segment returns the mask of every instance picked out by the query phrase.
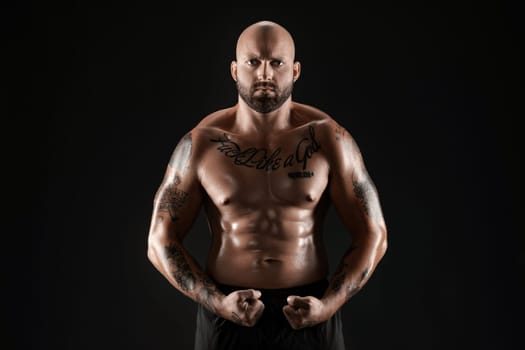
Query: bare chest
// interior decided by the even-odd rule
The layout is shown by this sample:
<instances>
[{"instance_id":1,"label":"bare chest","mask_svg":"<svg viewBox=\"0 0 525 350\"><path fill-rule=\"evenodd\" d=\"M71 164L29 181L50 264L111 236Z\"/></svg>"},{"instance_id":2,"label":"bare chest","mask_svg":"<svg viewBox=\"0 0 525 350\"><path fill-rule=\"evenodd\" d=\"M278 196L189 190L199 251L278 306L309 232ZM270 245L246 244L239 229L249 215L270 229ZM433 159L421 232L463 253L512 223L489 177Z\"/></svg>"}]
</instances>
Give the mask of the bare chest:
<instances>
[{"instance_id":1,"label":"bare chest","mask_svg":"<svg viewBox=\"0 0 525 350\"><path fill-rule=\"evenodd\" d=\"M328 163L323 153L322 142L316 137L314 128L306 128L300 131L260 141L220 134L209 139L199 167L199 173L202 185L213 202L218 206L225 204L229 204L241 206L248 208L269 205L302 206L315 205L323 194L328 182Z\"/></svg>"}]
</instances>

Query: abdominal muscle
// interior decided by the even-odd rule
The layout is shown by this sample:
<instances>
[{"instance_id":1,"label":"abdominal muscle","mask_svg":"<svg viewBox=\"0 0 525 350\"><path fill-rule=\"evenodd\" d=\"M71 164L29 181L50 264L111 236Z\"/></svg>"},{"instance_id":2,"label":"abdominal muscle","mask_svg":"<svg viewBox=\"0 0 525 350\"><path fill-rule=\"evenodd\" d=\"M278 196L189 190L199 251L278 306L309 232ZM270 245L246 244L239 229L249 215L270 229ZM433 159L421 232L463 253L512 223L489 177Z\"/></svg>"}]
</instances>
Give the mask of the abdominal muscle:
<instances>
[{"instance_id":1,"label":"abdominal muscle","mask_svg":"<svg viewBox=\"0 0 525 350\"><path fill-rule=\"evenodd\" d=\"M224 217L215 225L211 222L213 241L207 263L207 271L214 280L220 283L242 287L271 289L278 288L286 288L303 285L325 278L328 273L328 264L322 240L319 234L314 231L313 218L297 220L287 220L282 218L278 220L272 220L262 213L226 221ZM220 230L213 230L213 227L220 227Z\"/></svg>"}]
</instances>

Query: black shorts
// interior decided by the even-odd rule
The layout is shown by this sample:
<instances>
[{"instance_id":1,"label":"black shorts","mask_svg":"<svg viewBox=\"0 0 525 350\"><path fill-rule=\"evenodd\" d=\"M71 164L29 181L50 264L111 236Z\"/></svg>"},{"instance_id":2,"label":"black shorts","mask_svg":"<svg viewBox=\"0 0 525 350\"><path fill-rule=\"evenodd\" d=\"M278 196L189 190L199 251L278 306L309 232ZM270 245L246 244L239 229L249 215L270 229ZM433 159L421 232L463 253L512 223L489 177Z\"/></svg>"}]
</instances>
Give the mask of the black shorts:
<instances>
[{"instance_id":1,"label":"black shorts","mask_svg":"<svg viewBox=\"0 0 525 350\"><path fill-rule=\"evenodd\" d=\"M261 289L261 301L266 305L262 315L254 327L241 326L218 316L211 312L200 304L198 305L195 340L195 350L261 350L265 349L278 350L341 350L345 350L340 310L335 313L330 319L314 326L296 330L291 327L282 310L283 306L287 304L286 299L290 295L322 297L328 285L327 279L318 282L298 287L279 289ZM233 291L248 288L217 284L218 288L226 295Z\"/></svg>"}]
</instances>

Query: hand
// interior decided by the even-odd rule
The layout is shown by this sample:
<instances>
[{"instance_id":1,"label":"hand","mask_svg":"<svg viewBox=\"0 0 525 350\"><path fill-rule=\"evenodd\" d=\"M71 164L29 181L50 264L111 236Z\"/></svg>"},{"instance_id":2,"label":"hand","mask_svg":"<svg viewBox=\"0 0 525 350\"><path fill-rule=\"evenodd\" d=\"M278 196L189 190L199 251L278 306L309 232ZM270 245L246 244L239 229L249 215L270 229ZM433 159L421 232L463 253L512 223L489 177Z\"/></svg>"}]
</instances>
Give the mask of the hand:
<instances>
[{"instance_id":1,"label":"hand","mask_svg":"<svg viewBox=\"0 0 525 350\"><path fill-rule=\"evenodd\" d=\"M316 325L329 319L331 315L324 304L320 299L310 296L301 297L291 295L293 296L288 296L287 300L288 304L283 307L283 312L288 320L288 321L293 329L299 329Z\"/></svg>"},{"instance_id":2,"label":"hand","mask_svg":"<svg viewBox=\"0 0 525 350\"><path fill-rule=\"evenodd\" d=\"M260 299L261 292L253 289L248 289L246 290L240 290L232 292L223 299L221 303L221 316L226 319L243 326L251 327L255 325L262 314L264 309L264 305Z\"/></svg>"}]
</instances>

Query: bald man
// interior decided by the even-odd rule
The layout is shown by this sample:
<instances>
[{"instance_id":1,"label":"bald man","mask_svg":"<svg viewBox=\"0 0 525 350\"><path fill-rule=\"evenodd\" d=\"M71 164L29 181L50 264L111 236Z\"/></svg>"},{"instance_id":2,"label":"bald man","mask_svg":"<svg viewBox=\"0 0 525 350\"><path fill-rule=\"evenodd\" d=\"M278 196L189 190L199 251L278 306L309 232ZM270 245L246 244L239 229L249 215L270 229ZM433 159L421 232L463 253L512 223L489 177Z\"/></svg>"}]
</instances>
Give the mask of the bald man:
<instances>
[{"instance_id":1,"label":"bald man","mask_svg":"<svg viewBox=\"0 0 525 350\"><path fill-rule=\"evenodd\" d=\"M341 307L366 284L385 253L387 245L386 228L376 188L367 171L357 144L347 130L321 110L292 100L292 89L301 72L301 65L295 58L294 42L289 32L277 23L263 20L247 27L237 39L236 60L231 63L231 74L238 89L238 102L233 106L219 110L205 117L179 141L174 150L155 198L148 240L148 259L176 289L199 304L194 349L345 349L340 312ZM329 278L329 265L323 241L323 221L330 204L334 207L352 240L335 273ZM202 206L205 210L211 234L211 244L205 268L201 267L184 246L183 242Z\"/></svg>"}]
</instances>

